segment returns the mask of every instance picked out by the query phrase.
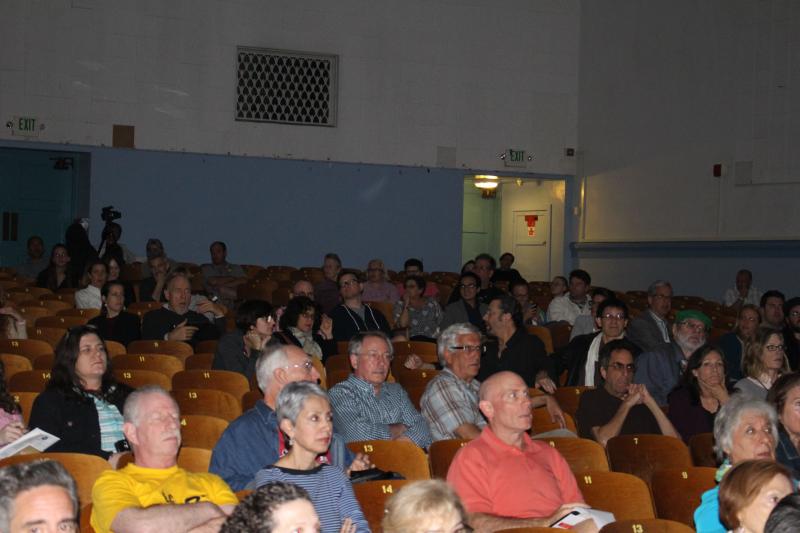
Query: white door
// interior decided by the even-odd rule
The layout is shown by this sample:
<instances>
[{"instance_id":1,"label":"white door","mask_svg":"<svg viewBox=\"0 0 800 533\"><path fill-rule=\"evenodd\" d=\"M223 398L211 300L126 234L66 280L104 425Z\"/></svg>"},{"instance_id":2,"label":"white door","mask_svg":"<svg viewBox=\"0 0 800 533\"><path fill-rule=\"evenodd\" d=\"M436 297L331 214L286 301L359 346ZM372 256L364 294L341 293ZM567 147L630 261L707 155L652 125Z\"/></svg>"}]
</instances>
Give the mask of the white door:
<instances>
[{"instance_id":1,"label":"white door","mask_svg":"<svg viewBox=\"0 0 800 533\"><path fill-rule=\"evenodd\" d=\"M551 263L551 219L552 205L547 209L513 211L513 236L512 245L515 258L514 266L527 281L545 281L551 279L550 267Z\"/></svg>"}]
</instances>

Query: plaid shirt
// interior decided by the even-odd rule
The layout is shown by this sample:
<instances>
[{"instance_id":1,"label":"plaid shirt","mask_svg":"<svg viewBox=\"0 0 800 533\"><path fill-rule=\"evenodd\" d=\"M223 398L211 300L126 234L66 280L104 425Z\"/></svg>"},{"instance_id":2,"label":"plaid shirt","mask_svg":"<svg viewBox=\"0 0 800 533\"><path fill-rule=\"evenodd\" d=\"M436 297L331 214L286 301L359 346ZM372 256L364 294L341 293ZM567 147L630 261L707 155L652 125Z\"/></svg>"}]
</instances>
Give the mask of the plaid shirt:
<instances>
[{"instance_id":1,"label":"plaid shirt","mask_svg":"<svg viewBox=\"0 0 800 533\"><path fill-rule=\"evenodd\" d=\"M482 429L486 423L478 408L478 391L481 383L475 379L468 383L457 377L449 368L445 368L442 372L432 379L428 385L421 399L422 414L428 422L434 441L460 438L454 431L459 426L466 423L471 423Z\"/></svg>"}]
</instances>

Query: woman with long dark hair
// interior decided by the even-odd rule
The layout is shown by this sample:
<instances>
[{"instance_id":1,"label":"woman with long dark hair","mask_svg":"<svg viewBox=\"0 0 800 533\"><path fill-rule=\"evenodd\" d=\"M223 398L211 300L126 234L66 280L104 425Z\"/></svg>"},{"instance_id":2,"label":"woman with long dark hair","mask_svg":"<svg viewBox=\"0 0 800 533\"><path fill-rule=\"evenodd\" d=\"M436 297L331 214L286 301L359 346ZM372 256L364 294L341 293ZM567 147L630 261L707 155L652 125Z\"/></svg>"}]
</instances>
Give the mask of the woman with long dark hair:
<instances>
[{"instance_id":1,"label":"woman with long dark hair","mask_svg":"<svg viewBox=\"0 0 800 533\"><path fill-rule=\"evenodd\" d=\"M100 315L91 319L89 323L97 328L99 334L102 338L118 342L126 346L133 341L141 339L140 321L138 316L125 311L125 292L123 284L119 281L109 281L101 289L102 306Z\"/></svg>"},{"instance_id":2,"label":"woman with long dark hair","mask_svg":"<svg viewBox=\"0 0 800 533\"><path fill-rule=\"evenodd\" d=\"M63 288L78 288L78 275L72 265L70 256L65 245L59 243L54 245L51 251L50 262L47 268L41 271L37 277L36 284L39 287L47 288L54 292Z\"/></svg>"},{"instance_id":3,"label":"woman with long dark hair","mask_svg":"<svg viewBox=\"0 0 800 533\"><path fill-rule=\"evenodd\" d=\"M289 301L280 319L280 332L275 336L286 344L293 344L302 348L304 352L323 361L329 356L336 353L336 343L333 339L332 326L331 320L327 317L317 320L321 313L313 300L303 296L298 296ZM318 321L320 325L315 330Z\"/></svg>"}]
</instances>

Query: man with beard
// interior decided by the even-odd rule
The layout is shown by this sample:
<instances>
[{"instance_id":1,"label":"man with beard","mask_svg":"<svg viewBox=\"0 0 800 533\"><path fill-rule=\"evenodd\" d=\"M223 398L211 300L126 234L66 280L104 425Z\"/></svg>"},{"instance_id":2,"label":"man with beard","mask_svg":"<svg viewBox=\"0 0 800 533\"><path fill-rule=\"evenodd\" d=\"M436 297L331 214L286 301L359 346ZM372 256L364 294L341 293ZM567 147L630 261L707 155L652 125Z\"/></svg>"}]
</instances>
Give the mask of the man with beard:
<instances>
[{"instance_id":1,"label":"man with beard","mask_svg":"<svg viewBox=\"0 0 800 533\"><path fill-rule=\"evenodd\" d=\"M697 310L683 310L677 313L675 321L672 327L674 342L660 347L652 351L640 355L637 361L637 368L635 376L635 382L644 385L659 405L667 405L667 394L676 386L691 354L706 342L707 333L711 326L711 320L703 313Z\"/></svg>"}]
</instances>

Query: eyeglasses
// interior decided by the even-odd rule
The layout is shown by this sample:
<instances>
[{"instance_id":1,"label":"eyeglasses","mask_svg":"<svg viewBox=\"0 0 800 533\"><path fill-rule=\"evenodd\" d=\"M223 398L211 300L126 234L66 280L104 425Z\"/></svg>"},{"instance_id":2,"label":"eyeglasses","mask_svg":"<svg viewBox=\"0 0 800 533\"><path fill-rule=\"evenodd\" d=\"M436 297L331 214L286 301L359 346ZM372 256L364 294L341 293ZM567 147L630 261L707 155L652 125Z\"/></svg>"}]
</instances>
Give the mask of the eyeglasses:
<instances>
[{"instance_id":1,"label":"eyeglasses","mask_svg":"<svg viewBox=\"0 0 800 533\"><path fill-rule=\"evenodd\" d=\"M301 314L302 317L310 320L314 320L316 316L317 315L313 312L306 312Z\"/></svg>"},{"instance_id":2,"label":"eyeglasses","mask_svg":"<svg viewBox=\"0 0 800 533\"><path fill-rule=\"evenodd\" d=\"M356 285L358 284L358 280L354 280L346 280L341 283L341 287L348 287L352 285Z\"/></svg>"},{"instance_id":3,"label":"eyeglasses","mask_svg":"<svg viewBox=\"0 0 800 533\"><path fill-rule=\"evenodd\" d=\"M623 320L626 318L624 314L614 314L609 313L602 315L601 319L602 318L608 320L614 319L619 320Z\"/></svg>"},{"instance_id":4,"label":"eyeglasses","mask_svg":"<svg viewBox=\"0 0 800 533\"><path fill-rule=\"evenodd\" d=\"M475 353L484 351L484 346L480 345L457 345L455 346L449 346L449 349L453 351L473 352Z\"/></svg>"},{"instance_id":5,"label":"eyeglasses","mask_svg":"<svg viewBox=\"0 0 800 533\"><path fill-rule=\"evenodd\" d=\"M688 329L690 329L696 332L701 332L705 333L707 331L707 327L701 323L691 323L687 321L682 321L679 325Z\"/></svg>"},{"instance_id":6,"label":"eyeglasses","mask_svg":"<svg viewBox=\"0 0 800 533\"><path fill-rule=\"evenodd\" d=\"M609 364L609 368L612 368L617 371L622 372L626 371L630 373L635 373L636 369L636 365L632 363L630 364L626 364L618 362L614 362Z\"/></svg>"},{"instance_id":7,"label":"eyeglasses","mask_svg":"<svg viewBox=\"0 0 800 533\"><path fill-rule=\"evenodd\" d=\"M780 344L782 345L765 345L765 347L768 351L772 352L777 351L785 351L785 345Z\"/></svg>"},{"instance_id":8,"label":"eyeglasses","mask_svg":"<svg viewBox=\"0 0 800 533\"><path fill-rule=\"evenodd\" d=\"M460 284L459 287L463 289L474 289L478 286L475 284Z\"/></svg>"},{"instance_id":9,"label":"eyeglasses","mask_svg":"<svg viewBox=\"0 0 800 533\"><path fill-rule=\"evenodd\" d=\"M362 356L374 361L381 359L391 362L393 358L393 355L387 352L382 352L384 353L374 351L364 352L357 355Z\"/></svg>"},{"instance_id":10,"label":"eyeglasses","mask_svg":"<svg viewBox=\"0 0 800 533\"><path fill-rule=\"evenodd\" d=\"M303 363L293 364L285 366L284 368L301 368L305 370L306 372L310 372L314 366L312 361L309 359Z\"/></svg>"},{"instance_id":11,"label":"eyeglasses","mask_svg":"<svg viewBox=\"0 0 800 533\"><path fill-rule=\"evenodd\" d=\"M795 318L800 317L800 311L791 311L789 314L790 317Z\"/></svg>"}]
</instances>

